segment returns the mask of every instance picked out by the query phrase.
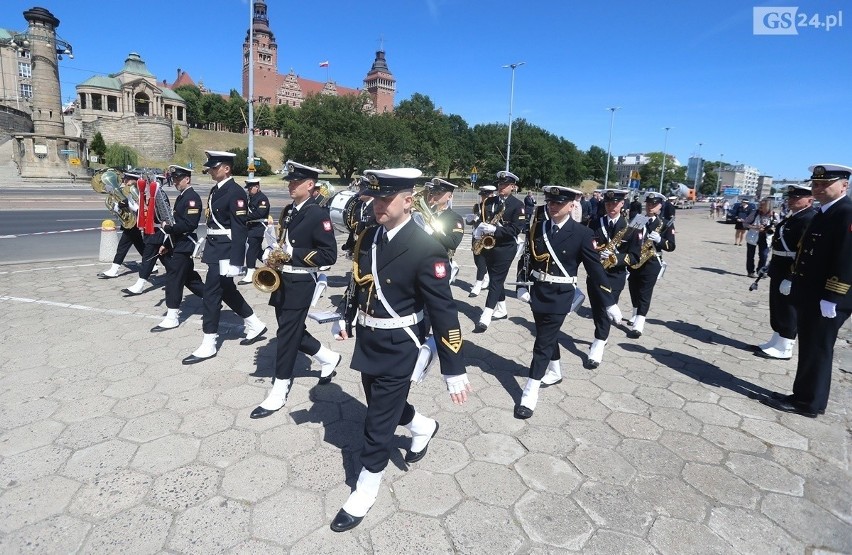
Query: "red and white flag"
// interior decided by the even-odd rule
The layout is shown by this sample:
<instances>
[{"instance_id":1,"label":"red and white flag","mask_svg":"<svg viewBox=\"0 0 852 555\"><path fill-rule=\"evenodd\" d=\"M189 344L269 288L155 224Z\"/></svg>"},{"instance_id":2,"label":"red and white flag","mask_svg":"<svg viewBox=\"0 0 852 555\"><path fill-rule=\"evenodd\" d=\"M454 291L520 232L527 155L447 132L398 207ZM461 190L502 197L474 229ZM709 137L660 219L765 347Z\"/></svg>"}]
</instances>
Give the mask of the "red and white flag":
<instances>
[{"instance_id":1,"label":"red and white flag","mask_svg":"<svg viewBox=\"0 0 852 555\"><path fill-rule=\"evenodd\" d=\"M329 67L329 61L326 60L319 63L319 67Z\"/></svg>"}]
</instances>

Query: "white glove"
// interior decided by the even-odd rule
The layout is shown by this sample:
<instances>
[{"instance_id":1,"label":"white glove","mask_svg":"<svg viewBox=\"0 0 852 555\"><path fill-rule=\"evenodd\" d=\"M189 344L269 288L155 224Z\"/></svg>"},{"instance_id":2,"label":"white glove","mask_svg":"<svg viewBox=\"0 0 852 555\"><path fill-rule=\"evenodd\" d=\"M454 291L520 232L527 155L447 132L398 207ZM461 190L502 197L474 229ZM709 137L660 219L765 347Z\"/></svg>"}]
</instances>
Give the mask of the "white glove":
<instances>
[{"instance_id":1,"label":"white glove","mask_svg":"<svg viewBox=\"0 0 852 555\"><path fill-rule=\"evenodd\" d=\"M524 287L520 287L517 291L517 298L523 302L529 303L531 298L528 289Z\"/></svg>"},{"instance_id":2,"label":"white glove","mask_svg":"<svg viewBox=\"0 0 852 555\"><path fill-rule=\"evenodd\" d=\"M427 234L432 235L433 235L434 231L434 229L428 224L427 223L424 227L424 232L425 230Z\"/></svg>"},{"instance_id":3,"label":"white glove","mask_svg":"<svg viewBox=\"0 0 852 555\"><path fill-rule=\"evenodd\" d=\"M235 277L245 273L244 268L240 266L230 265L226 272L225 277Z\"/></svg>"},{"instance_id":4,"label":"white glove","mask_svg":"<svg viewBox=\"0 0 852 555\"><path fill-rule=\"evenodd\" d=\"M655 243L659 243L661 240L661 236L657 231L653 231L648 234L648 238L654 242Z\"/></svg>"},{"instance_id":5,"label":"white glove","mask_svg":"<svg viewBox=\"0 0 852 555\"><path fill-rule=\"evenodd\" d=\"M466 214L465 219L465 223L468 225L472 225L476 219L478 217L474 214Z\"/></svg>"},{"instance_id":6,"label":"white glove","mask_svg":"<svg viewBox=\"0 0 852 555\"><path fill-rule=\"evenodd\" d=\"M613 252L607 249L605 249L600 252L600 258L602 261L608 259L613 253Z\"/></svg>"},{"instance_id":7,"label":"white glove","mask_svg":"<svg viewBox=\"0 0 852 555\"><path fill-rule=\"evenodd\" d=\"M340 335L342 331L346 330L345 320L337 320L332 324L331 333L336 337Z\"/></svg>"},{"instance_id":8,"label":"white glove","mask_svg":"<svg viewBox=\"0 0 852 555\"><path fill-rule=\"evenodd\" d=\"M262 256L261 258L262 262L266 263L268 258L270 254L273 249L273 247L268 247L263 251Z\"/></svg>"},{"instance_id":9,"label":"white glove","mask_svg":"<svg viewBox=\"0 0 852 555\"><path fill-rule=\"evenodd\" d=\"M485 235L492 235L496 232L496 228L497 229L495 225L486 223L483 223L478 226L481 230L482 228L482 233Z\"/></svg>"},{"instance_id":10,"label":"white glove","mask_svg":"<svg viewBox=\"0 0 852 555\"><path fill-rule=\"evenodd\" d=\"M288 241L286 241L284 245L284 251L292 257L293 253L293 249L292 244Z\"/></svg>"},{"instance_id":11,"label":"white glove","mask_svg":"<svg viewBox=\"0 0 852 555\"><path fill-rule=\"evenodd\" d=\"M453 376L443 376L448 390L451 395L460 393L464 391L469 383L469 381L466 373Z\"/></svg>"},{"instance_id":12,"label":"white glove","mask_svg":"<svg viewBox=\"0 0 852 555\"><path fill-rule=\"evenodd\" d=\"M820 310L823 317L828 318L836 318L836 303L831 302L824 300L820 300Z\"/></svg>"},{"instance_id":13,"label":"white glove","mask_svg":"<svg viewBox=\"0 0 852 555\"><path fill-rule=\"evenodd\" d=\"M616 303L606 308L606 313L612 323L618 323L622 318L622 313L620 309Z\"/></svg>"},{"instance_id":14,"label":"white glove","mask_svg":"<svg viewBox=\"0 0 852 555\"><path fill-rule=\"evenodd\" d=\"M786 296L790 294L791 290L792 283L789 279L784 279L779 285L779 291L782 295Z\"/></svg>"},{"instance_id":15,"label":"white glove","mask_svg":"<svg viewBox=\"0 0 852 555\"><path fill-rule=\"evenodd\" d=\"M473 238L476 240L481 239L483 235L483 233L480 227L483 224L479 224L481 225L474 229L473 234Z\"/></svg>"}]
</instances>

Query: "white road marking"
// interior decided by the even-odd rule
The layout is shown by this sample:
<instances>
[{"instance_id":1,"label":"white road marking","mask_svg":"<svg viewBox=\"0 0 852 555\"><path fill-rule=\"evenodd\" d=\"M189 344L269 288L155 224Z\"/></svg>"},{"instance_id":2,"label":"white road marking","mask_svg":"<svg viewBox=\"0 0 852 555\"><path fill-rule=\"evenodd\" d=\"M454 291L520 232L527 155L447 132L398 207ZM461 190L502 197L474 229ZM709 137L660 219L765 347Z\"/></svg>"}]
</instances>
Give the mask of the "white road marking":
<instances>
[{"instance_id":1,"label":"white road marking","mask_svg":"<svg viewBox=\"0 0 852 555\"><path fill-rule=\"evenodd\" d=\"M82 232L100 230L100 227L94 227L92 228L86 228L65 230L47 231L41 232L27 233L12 235L6 235L0 236L0 239L10 239L29 236L34 236L67 233Z\"/></svg>"}]
</instances>

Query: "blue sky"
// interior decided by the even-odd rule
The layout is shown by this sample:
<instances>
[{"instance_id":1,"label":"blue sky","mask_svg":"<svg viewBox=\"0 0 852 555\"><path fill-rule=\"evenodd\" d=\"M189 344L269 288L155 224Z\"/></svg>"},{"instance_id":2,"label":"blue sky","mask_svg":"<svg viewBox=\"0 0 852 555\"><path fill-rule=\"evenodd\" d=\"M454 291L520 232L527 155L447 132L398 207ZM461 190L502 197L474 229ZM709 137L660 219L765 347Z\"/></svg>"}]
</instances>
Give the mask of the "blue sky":
<instances>
[{"instance_id":1,"label":"blue sky","mask_svg":"<svg viewBox=\"0 0 852 555\"><path fill-rule=\"evenodd\" d=\"M417 92L428 95L446 113L459 114L470 124L508 121L511 71L500 66L522 61L527 63L516 70L513 114L586 148L594 144L607 149L611 118L608 107L617 106L612 135L612 155L663 150L668 132L667 150L684 162L700 148L704 159L747 163L778 179L807 177L807 166L821 161L852 165L852 153L846 133L852 131L852 7L840 0L787 3L806 15L835 15L847 5L842 25L831 30L801 27L795 36L754 36L753 7L785 3L723 0L714 3L645 1L585 2L566 0L516 2L505 0L316 0L312 2L268 0L269 19L279 47L279 72L294 70L303 77L324 81L327 73L318 63L329 60L329 77L341 85L360 87L381 40L398 86L397 103ZM241 49L250 18L247 0L214 0L71 2L56 0L4 0L0 27L22 30L26 24L21 13L35 5L45 7L61 20L58 34L73 45L76 59L59 62L64 100L72 98L75 85L94 75L119 71L128 52L138 52L158 79L174 80L178 66L215 91L241 90Z\"/></svg>"}]
</instances>

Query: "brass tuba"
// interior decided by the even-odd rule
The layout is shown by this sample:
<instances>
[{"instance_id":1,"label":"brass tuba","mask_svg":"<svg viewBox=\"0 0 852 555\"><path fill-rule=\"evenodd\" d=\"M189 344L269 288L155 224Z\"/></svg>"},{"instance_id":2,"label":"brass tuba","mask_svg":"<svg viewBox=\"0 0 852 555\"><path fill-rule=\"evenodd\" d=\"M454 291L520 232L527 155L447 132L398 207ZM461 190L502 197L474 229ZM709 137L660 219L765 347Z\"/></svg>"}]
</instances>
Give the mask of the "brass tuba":
<instances>
[{"instance_id":1,"label":"brass tuba","mask_svg":"<svg viewBox=\"0 0 852 555\"><path fill-rule=\"evenodd\" d=\"M444 235L444 233L436 219L436 215L429 205L425 193L425 188L420 188L413 193L412 200L412 217L417 225L422 228L428 226L432 228L435 233Z\"/></svg>"},{"instance_id":2,"label":"brass tuba","mask_svg":"<svg viewBox=\"0 0 852 555\"><path fill-rule=\"evenodd\" d=\"M129 229L133 227L136 223L136 215L132 209L130 200L123 190L120 183L121 179L117 170L111 168L95 173L91 181L91 185L94 191L107 195L104 201L107 209L115 214L121 222L122 227Z\"/></svg>"}]
</instances>

